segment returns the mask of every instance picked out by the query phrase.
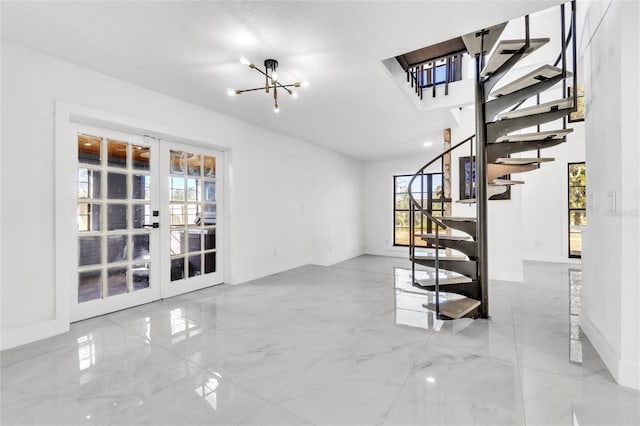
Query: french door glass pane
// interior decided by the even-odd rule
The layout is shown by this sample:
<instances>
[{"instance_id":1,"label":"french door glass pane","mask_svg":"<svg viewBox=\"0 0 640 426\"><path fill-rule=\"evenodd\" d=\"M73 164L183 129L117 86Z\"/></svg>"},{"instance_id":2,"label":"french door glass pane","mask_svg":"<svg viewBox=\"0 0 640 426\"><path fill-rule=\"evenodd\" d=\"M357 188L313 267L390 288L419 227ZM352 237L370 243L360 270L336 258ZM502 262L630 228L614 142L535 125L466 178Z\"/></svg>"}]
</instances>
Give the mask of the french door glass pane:
<instances>
[{"instance_id":1,"label":"french door glass pane","mask_svg":"<svg viewBox=\"0 0 640 426\"><path fill-rule=\"evenodd\" d=\"M201 174L201 156L199 155L194 154L190 155L187 161L188 165L188 175L195 176L200 176Z\"/></svg>"},{"instance_id":2,"label":"french door glass pane","mask_svg":"<svg viewBox=\"0 0 640 426\"><path fill-rule=\"evenodd\" d=\"M202 232L198 229L193 229L195 230L190 230L188 231L189 239L189 251L192 252L197 251L201 251L201 236L200 232Z\"/></svg>"},{"instance_id":3,"label":"french door glass pane","mask_svg":"<svg viewBox=\"0 0 640 426\"><path fill-rule=\"evenodd\" d=\"M78 216L77 214L78 231L83 232L89 232L96 231L96 232L101 230L101 204L78 203Z\"/></svg>"},{"instance_id":4,"label":"french door glass pane","mask_svg":"<svg viewBox=\"0 0 640 426\"><path fill-rule=\"evenodd\" d=\"M101 137L79 134L78 137L78 160L80 163L87 164L100 165L101 161Z\"/></svg>"},{"instance_id":5,"label":"french door glass pane","mask_svg":"<svg viewBox=\"0 0 640 426\"><path fill-rule=\"evenodd\" d=\"M212 273L216 272L216 252L209 252L204 254L205 260L205 265L204 272L205 274Z\"/></svg>"},{"instance_id":6,"label":"french door glass pane","mask_svg":"<svg viewBox=\"0 0 640 426\"><path fill-rule=\"evenodd\" d=\"M101 196L101 172L99 171L86 168L78 168L78 199L99 199Z\"/></svg>"},{"instance_id":7,"label":"french door glass pane","mask_svg":"<svg viewBox=\"0 0 640 426\"><path fill-rule=\"evenodd\" d=\"M108 287L108 296L126 293L128 290L127 276L128 276L126 267L119 267L115 268L109 268L107 273Z\"/></svg>"},{"instance_id":8,"label":"french door glass pane","mask_svg":"<svg viewBox=\"0 0 640 426\"><path fill-rule=\"evenodd\" d=\"M138 290L148 288L150 287L149 274L149 264L134 264L132 268L132 290Z\"/></svg>"},{"instance_id":9,"label":"french door glass pane","mask_svg":"<svg viewBox=\"0 0 640 426\"><path fill-rule=\"evenodd\" d=\"M128 257L127 246L127 242L128 238L127 235L117 235L113 236L107 236L107 262L110 263L121 262L126 261Z\"/></svg>"},{"instance_id":10,"label":"french door glass pane","mask_svg":"<svg viewBox=\"0 0 640 426\"><path fill-rule=\"evenodd\" d=\"M216 161L215 157L205 156L204 159L204 176L207 177L214 177L216 172Z\"/></svg>"},{"instance_id":11,"label":"french door glass pane","mask_svg":"<svg viewBox=\"0 0 640 426\"><path fill-rule=\"evenodd\" d=\"M151 196L150 189L151 185L151 181L150 176L146 175L133 175L132 180L132 199L137 200L150 200Z\"/></svg>"},{"instance_id":12,"label":"french door glass pane","mask_svg":"<svg viewBox=\"0 0 640 426\"><path fill-rule=\"evenodd\" d=\"M127 143L108 140L108 166L113 167L126 168L127 164Z\"/></svg>"},{"instance_id":13,"label":"french door glass pane","mask_svg":"<svg viewBox=\"0 0 640 426\"><path fill-rule=\"evenodd\" d=\"M201 255L200 254L193 256L189 256L189 277L191 277L201 275Z\"/></svg>"},{"instance_id":14,"label":"french door glass pane","mask_svg":"<svg viewBox=\"0 0 640 426\"><path fill-rule=\"evenodd\" d=\"M127 204L108 204L107 211L107 231L120 230L127 230Z\"/></svg>"},{"instance_id":15,"label":"french door glass pane","mask_svg":"<svg viewBox=\"0 0 640 426\"><path fill-rule=\"evenodd\" d=\"M180 151L175 151L171 150L170 155L170 173L175 174L184 174L185 166L184 167L185 159L185 153Z\"/></svg>"},{"instance_id":16,"label":"french door glass pane","mask_svg":"<svg viewBox=\"0 0 640 426\"><path fill-rule=\"evenodd\" d=\"M78 275L78 298L79 302L83 302L91 300L100 299L102 296L102 290L103 286L102 281L102 272L100 269L90 271L80 272Z\"/></svg>"},{"instance_id":17,"label":"french door glass pane","mask_svg":"<svg viewBox=\"0 0 640 426\"><path fill-rule=\"evenodd\" d=\"M209 181L205 181L204 184L204 201L211 202L215 202L215 182Z\"/></svg>"},{"instance_id":18,"label":"french door glass pane","mask_svg":"<svg viewBox=\"0 0 640 426\"><path fill-rule=\"evenodd\" d=\"M136 145L132 145L132 168L138 170L150 170L150 150L148 147L144 147Z\"/></svg>"},{"instance_id":19,"label":"french door glass pane","mask_svg":"<svg viewBox=\"0 0 640 426\"><path fill-rule=\"evenodd\" d=\"M176 259L171 259L171 281L174 281L183 279L185 275L184 274L184 258L174 258Z\"/></svg>"},{"instance_id":20,"label":"french door glass pane","mask_svg":"<svg viewBox=\"0 0 640 426\"><path fill-rule=\"evenodd\" d=\"M149 260L150 256L150 235L147 233L143 234L136 234L132 235L132 260L136 261L143 260Z\"/></svg>"},{"instance_id":21,"label":"french door glass pane","mask_svg":"<svg viewBox=\"0 0 640 426\"><path fill-rule=\"evenodd\" d=\"M171 255L182 254L185 252L185 243L184 230L180 230L178 231L171 231L170 238L170 251Z\"/></svg>"},{"instance_id":22,"label":"french door glass pane","mask_svg":"<svg viewBox=\"0 0 640 426\"><path fill-rule=\"evenodd\" d=\"M141 229L148 225L151 225L151 209L149 204L133 204L132 207L132 227L135 229Z\"/></svg>"},{"instance_id":23,"label":"french door glass pane","mask_svg":"<svg viewBox=\"0 0 640 426\"><path fill-rule=\"evenodd\" d=\"M95 265L101 264L102 260L102 248L101 243L102 237L98 236L91 237L79 237L79 259L78 266Z\"/></svg>"},{"instance_id":24,"label":"french door glass pane","mask_svg":"<svg viewBox=\"0 0 640 426\"><path fill-rule=\"evenodd\" d=\"M127 174L109 172L107 176L107 199L127 199Z\"/></svg>"},{"instance_id":25,"label":"french door glass pane","mask_svg":"<svg viewBox=\"0 0 640 426\"><path fill-rule=\"evenodd\" d=\"M201 195L200 192L199 181L196 179L187 179L187 200L190 201L201 201L200 199Z\"/></svg>"},{"instance_id":26,"label":"french door glass pane","mask_svg":"<svg viewBox=\"0 0 640 426\"><path fill-rule=\"evenodd\" d=\"M216 229L214 228L209 228L204 230L204 248L205 250L214 249L216 248Z\"/></svg>"}]
</instances>

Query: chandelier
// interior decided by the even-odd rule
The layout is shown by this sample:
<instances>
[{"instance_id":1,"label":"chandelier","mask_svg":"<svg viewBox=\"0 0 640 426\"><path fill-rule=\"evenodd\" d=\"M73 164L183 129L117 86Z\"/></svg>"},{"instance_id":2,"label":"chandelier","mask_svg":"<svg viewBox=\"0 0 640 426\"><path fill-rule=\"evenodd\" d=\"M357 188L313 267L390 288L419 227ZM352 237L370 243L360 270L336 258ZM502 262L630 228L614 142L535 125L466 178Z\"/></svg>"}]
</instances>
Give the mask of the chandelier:
<instances>
[{"instance_id":1,"label":"chandelier","mask_svg":"<svg viewBox=\"0 0 640 426\"><path fill-rule=\"evenodd\" d=\"M281 89L285 91L291 96L295 98L298 96L296 92L290 88L295 87L295 88L308 86L308 82L296 82L289 84L282 84L278 79L277 73L278 61L274 59L264 59L264 71L260 69L248 59L243 57L239 60L243 65L247 65L248 67L257 71L265 77L265 83L263 87L239 90L233 89L228 89L226 93L230 96L234 96L246 92L263 90L268 94L272 92L274 101L274 112L279 114L278 97L278 89Z\"/></svg>"}]
</instances>

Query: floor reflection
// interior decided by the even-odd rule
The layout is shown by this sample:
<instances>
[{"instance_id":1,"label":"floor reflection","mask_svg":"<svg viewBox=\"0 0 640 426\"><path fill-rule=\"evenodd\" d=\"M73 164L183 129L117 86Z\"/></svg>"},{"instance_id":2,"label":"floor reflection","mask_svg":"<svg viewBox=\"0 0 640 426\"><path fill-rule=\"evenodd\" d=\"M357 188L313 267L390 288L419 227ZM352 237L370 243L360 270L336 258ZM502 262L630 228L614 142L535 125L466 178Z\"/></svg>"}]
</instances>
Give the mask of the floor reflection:
<instances>
[{"instance_id":1,"label":"floor reflection","mask_svg":"<svg viewBox=\"0 0 640 426\"><path fill-rule=\"evenodd\" d=\"M569 358L570 362L580 364L582 363L582 352L581 331L579 325L579 321L581 310L582 270L569 269L569 290L570 294L569 319L570 323L569 344Z\"/></svg>"},{"instance_id":2,"label":"floor reflection","mask_svg":"<svg viewBox=\"0 0 640 426\"><path fill-rule=\"evenodd\" d=\"M394 267L395 301L395 323L398 325L403 325L425 329L440 330L444 322L437 319L435 311L427 309L423 305L430 303L435 303L435 292L421 289L412 285L411 270L403 268ZM430 279L435 279L435 268L427 268L423 270L415 270L415 280ZM441 302L463 298L463 296L451 293L440 291L439 298ZM448 278L455 274L448 271L440 270L439 275L440 279Z\"/></svg>"}]
</instances>

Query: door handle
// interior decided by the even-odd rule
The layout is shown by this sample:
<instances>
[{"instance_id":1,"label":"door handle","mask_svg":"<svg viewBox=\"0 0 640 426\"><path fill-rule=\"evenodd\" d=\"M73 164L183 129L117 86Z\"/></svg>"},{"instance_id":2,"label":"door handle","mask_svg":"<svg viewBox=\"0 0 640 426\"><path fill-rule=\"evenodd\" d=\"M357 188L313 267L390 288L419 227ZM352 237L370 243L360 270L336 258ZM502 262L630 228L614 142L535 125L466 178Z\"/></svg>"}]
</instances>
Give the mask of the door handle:
<instances>
[{"instance_id":1,"label":"door handle","mask_svg":"<svg viewBox=\"0 0 640 426\"><path fill-rule=\"evenodd\" d=\"M157 223L150 224L146 224L142 226L145 228L159 228L159 223L155 222Z\"/></svg>"}]
</instances>

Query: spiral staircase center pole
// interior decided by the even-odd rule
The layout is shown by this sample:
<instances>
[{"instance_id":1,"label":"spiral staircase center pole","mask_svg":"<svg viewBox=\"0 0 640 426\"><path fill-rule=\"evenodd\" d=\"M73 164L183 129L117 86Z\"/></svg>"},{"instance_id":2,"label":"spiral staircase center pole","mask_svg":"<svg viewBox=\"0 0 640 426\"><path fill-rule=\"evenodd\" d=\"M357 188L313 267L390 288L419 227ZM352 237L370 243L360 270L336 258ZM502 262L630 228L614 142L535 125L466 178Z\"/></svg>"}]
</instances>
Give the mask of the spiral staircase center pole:
<instances>
[{"instance_id":1,"label":"spiral staircase center pole","mask_svg":"<svg viewBox=\"0 0 640 426\"><path fill-rule=\"evenodd\" d=\"M483 53L481 52L476 58L476 76L475 99L476 121L476 177L475 186L476 190L477 226L476 239L478 243L477 254L477 276L480 286L480 318L489 318L488 270L488 249L487 240L488 236L487 211L487 149L485 115L485 96L481 73L483 65Z\"/></svg>"}]
</instances>

